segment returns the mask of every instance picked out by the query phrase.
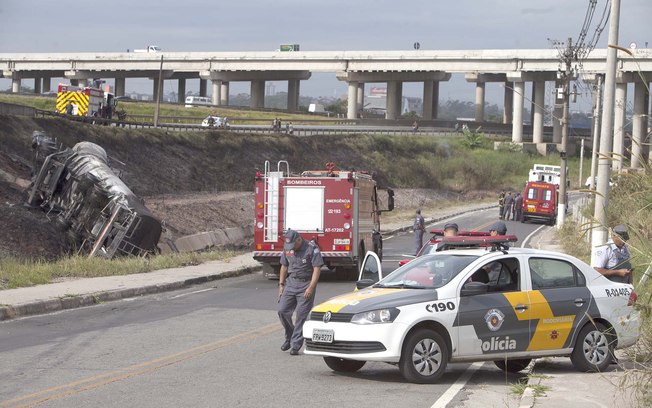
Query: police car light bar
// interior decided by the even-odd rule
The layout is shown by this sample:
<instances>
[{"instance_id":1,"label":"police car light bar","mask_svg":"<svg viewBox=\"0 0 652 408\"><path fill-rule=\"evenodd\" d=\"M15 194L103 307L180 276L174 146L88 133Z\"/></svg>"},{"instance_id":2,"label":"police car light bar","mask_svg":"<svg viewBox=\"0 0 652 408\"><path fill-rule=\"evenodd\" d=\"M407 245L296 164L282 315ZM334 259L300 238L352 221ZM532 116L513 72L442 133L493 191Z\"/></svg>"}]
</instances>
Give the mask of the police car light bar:
<instances>
[{"instance_id":1,"label":"police car light bar","mask_svg":"<svg viewBox=\"0 0 652 408\"><path fill-rule=\"evenodd\" d=\"M441 251L458 247L491 247L495 250L503 250L508 248L508 243L518 241L517 237L513 235L506 235L502 236L479 236L468 237L464 236L448 237L443 237L441 240L437 251Z\"/></svg>"},{"instance_id":2,"label":"police car light bar","mask_svg":"<svg viewBox=\"0 0 652 408\"><path fill-rule=\"evenodd\" d=\"M456 236L470 236L474 237L483 236L490 236L490 232L482 231L459 231ZM429 232L436 236L443 236L444 234L444 230L438 229L433 229Z\"/></svg>"}]
</instances>

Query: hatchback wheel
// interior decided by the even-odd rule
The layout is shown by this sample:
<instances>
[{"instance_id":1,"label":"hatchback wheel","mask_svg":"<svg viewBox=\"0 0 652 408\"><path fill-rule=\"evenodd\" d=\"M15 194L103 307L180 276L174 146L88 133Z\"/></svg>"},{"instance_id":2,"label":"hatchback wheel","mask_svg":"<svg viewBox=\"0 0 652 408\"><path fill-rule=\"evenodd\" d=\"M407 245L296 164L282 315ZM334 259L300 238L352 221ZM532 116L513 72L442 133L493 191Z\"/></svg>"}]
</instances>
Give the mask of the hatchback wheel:
<instances>
[{"instance_id":1,"label":"hatchback wheel","mask_svg":"<svg viewBox=\"0 0 652 408\"><path fill-rule=\"evenodd\" d=\"M580 371L589 372L600 372L605 370L609 365L613 359L613 346L615 338L612 332L600 323L595 324L588 323L580 332L571 355L571 360L575 368Z\"/></svg>"},{"instance_id":2,"label":"hatchback wheel","mask_svg":"<svg viewBox=\"0 0 652 408\"><path fill-rule=\"evenodd\" d=\"M406 340L403 347L401 358L399 362L399 368L403 376L409 381L416 383L435 383L444 373L448 360L448 351L446 343L441 335L436 331L429 329L420 329L411 334Z\"/></svg>"}]
</instances>

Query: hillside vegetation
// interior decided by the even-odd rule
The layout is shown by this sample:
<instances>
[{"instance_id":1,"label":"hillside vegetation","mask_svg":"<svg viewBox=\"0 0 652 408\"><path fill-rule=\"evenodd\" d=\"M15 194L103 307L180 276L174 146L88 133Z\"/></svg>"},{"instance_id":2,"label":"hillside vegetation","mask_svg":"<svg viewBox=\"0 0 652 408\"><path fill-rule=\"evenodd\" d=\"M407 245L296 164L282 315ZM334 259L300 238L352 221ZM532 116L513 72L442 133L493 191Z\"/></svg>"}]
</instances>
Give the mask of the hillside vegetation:
<instances>
[{"instance_id":1,"label":"hillside vegetation","mask_svg":"<svg viewBox=\"0 0 652 408\"><path fill-rule=\"evenodd\" d=\"M149 195L206 191L251 190L255 171L263 168L265 160L270 160L274 167L278 160L288 160L293 171L322 168L326 162L334 162L342 169L354 168L376 173L382 187L426 188L464 193L476 190L521 189L529 170L534 162L557 163L558 159L485 149L469 149L461 145L461 139L420 136L357 135L298 137L282 135L234 134L225 131L199 132L172 132L155 129L130 129L75 123L59 119L39 119L8 116L0 118L0 139L4 151L29 161L32 130L43 130L67 147L81 141L91 141L104 147L112 160L111 164L121 172L123 178L136 194ZM571 170L578 166L571 160ZM572 172L570 180L578 180Z\"/></svg>"}]
</instances>

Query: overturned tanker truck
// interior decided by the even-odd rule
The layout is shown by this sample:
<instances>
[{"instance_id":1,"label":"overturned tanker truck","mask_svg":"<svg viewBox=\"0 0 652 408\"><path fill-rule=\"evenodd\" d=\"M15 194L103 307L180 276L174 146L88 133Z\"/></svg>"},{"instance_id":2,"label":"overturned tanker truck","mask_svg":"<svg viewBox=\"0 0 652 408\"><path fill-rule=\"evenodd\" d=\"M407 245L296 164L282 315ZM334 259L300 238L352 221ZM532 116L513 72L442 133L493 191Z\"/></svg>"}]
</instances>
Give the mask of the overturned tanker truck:
<instances>
[{"instance_id":1,"label":"overturned tanker truck","mask_svg":"<svg viewBox=\"0 0 652 408\"><path fill-rule=\"evenodd\" d=\"M41 207L48 216L65 235L69 245L79 254L109 258L122 255L133 255L140 256L156 252L162 229L160 221L155 218L142 202L124 183L109 166L106 151L100 146L90 142L79 142L72 148L60 148L55 141L42 132L33 133L32 147L34 151L32 184L29 190L27 205L31 207Z\"/></svg>"}]
</instances>

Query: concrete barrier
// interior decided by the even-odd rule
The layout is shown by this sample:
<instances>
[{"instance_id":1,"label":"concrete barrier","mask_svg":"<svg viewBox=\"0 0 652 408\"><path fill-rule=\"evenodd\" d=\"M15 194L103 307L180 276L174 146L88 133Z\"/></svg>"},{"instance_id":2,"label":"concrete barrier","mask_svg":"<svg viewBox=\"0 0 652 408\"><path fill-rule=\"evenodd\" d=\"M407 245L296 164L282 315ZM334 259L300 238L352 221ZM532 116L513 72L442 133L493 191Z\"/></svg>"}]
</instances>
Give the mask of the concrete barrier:
<instances>
[{"instance_id":1,"label":"concrete barrier","mask_svg":"<svg viewBox=\"0 0 652 408\"><path fill-rule=\"evenodd\" d=\"M248 238L253 237L253 224L245 227L236 227L199 233L179 238L173 242L168 242L159 245L162 253L177 252L190 252L207 250L214 247L219 247L231 244L236 244L241 242Z\"/></svg>"},{"instance_id":2,"label":"concrete barrier","mask_svg":"<svg viewBox=\"0 0 652 408\"><path fill-rule=\"evenodd\" d=\"M2 102L0 102L0 115L6 115L27 116L34 117L37 109L30 107L21 105L13 104Z\"/></svg>"}]
</instances>

